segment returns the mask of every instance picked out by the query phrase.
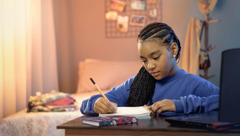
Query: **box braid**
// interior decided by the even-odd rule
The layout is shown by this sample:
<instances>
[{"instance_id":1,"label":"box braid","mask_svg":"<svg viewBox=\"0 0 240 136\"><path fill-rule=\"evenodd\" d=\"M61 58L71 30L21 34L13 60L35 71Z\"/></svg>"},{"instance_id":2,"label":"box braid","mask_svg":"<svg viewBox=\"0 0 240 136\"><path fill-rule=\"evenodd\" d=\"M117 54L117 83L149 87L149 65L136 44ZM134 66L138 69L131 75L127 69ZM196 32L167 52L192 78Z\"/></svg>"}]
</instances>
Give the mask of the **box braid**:
<instances>
[{"instance_id":1,"label":"box braid","mask_svg":"<svg viewBox=\"0 0 240 136\"><path fill-rule=\"evenodd\" d=\"M147 104L150 100L150 104L153 104L152 99L152 95L153 97L155 87L156 79L150 75L144 67L142 67L139 71L134 80L130 88L130 94L127 102L128 106L141 106ZM178 59L179 55L181 49L180 42L173 30L166 24L162 23L159 23L155 22L157 23L152 23L148 25L142 30L138 36L138 40L144 41L151 38L156 38L161 39L163 43L167 43L167 45L171 45L174 41L178 46L178 52L176 56L176 59Z\"/></svg>"}]
</instances>

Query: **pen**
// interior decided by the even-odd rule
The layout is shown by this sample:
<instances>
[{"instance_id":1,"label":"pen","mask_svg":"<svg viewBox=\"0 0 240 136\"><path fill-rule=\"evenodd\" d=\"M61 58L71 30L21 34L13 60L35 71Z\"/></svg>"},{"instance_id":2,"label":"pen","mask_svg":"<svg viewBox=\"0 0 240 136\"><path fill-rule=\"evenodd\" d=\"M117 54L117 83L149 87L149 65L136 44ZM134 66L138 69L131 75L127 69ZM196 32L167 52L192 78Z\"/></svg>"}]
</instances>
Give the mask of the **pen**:
<instances>
[{"instance_id":1,"label":"pen","mask_svg":"<svg viewBox=\"0 0 240 136\"><path fill-rule=\"evenodd\" d=\"M95 86L104 98L108 100L107 98L101 90L97 85L93 79L91 77L90 79Z\"/></svg>"}]
</instances>

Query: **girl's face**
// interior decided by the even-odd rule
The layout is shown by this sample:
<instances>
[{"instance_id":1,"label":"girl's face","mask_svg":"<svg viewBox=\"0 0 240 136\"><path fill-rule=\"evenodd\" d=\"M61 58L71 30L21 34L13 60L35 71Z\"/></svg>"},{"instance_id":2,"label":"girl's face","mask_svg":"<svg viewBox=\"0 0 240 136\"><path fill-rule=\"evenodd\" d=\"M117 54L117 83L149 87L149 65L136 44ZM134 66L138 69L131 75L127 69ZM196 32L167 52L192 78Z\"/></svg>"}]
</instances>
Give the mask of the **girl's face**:
<instances>
[{"instance_id":1,"label":"girl's face","mask_svg":"<svg viewBox=\"0 0 240 136\"><path fill-rule=\"evenodd\" d=\"M141 59L145 68L156 80L160 80L164 78L172 75L177 71L178 71L178 67L176 63L176 59L172 56L176 55L176 50L177 46L175 43L169 46L164 43L163 43L158 39L153 39L149 40L146 40L142 42L140 39L138 42L138 51Z\"/></svg>"}]
</instances>

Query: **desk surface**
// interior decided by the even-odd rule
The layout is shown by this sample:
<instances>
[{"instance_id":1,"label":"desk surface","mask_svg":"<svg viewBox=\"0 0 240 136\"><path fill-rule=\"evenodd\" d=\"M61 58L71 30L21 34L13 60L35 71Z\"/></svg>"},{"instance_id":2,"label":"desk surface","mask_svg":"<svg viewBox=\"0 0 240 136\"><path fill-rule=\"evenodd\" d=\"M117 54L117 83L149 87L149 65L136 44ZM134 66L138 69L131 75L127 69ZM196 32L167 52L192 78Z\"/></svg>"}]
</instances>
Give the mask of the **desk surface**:
<instances>
[{"instance_id":1,"label":"desk surface","mask_svg":"<svg viewBox=\"0 0 240 136\"><path fill-rule=\"evenodd\" d=\"M65 132L66 136L87 135L139 135L166 135L171 136L175 135L182 136L180 135L187 136L191 136L195 135L198 136L202 135L207 136L220 136L224 135L239 136L240 134L240 130L238 129L225 131L221 132L211 131L204 129L193 128L177 127L170 126L170 124L169 123L165 121L163 117L147 119L140 119L137 124L121 125L116 126L100 127L86 125L82 124L82 119L83 118L79 117L75 119L62 124L56 127L59 129L65 129Z\"/></svg>"}]
</instances>

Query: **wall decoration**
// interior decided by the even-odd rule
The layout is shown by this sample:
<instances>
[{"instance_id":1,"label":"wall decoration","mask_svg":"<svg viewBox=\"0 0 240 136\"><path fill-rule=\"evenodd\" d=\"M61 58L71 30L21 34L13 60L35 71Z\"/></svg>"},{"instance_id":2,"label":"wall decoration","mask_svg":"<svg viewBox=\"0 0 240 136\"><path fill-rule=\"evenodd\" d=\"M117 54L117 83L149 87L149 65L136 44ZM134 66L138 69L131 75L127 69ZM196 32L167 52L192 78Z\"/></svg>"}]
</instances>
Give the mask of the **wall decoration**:
<instances>
[{"instance_id":1,"label":"wall decoration","mask_svg":"<svg viewBox=\"0 0 240 136\"><path fill-rule=\"evenodd\" d=\"M118 16L118 12L116 11L109 11L105 13L105 19L108 20L117 20Z\"/></svg>"},{"instance_id":2,"label":"wall decoration","mask_svg":"<svg viewBox=\"0 0 240 136\"><path fill-rule=\"evenodd\" d=\"M124 12L125 11L126 3L120 0L111 0L111 6L110 6L112 10L118 11L119 12Z\"/></svg>"},{"instance_id":3,"label":"wall decoration","mask_svg":"<svg viewBox=\"0 0 240 136\"><path fill-rule=\"evenodd\" d=\"M146 8L146 0L131 0L131 9L136 10L145 10Z\"/></svg>"},{"instance_id":4,"label":"wall decoration","mask_svg":"<svg viewBox=\"0 0 240 136\"><path fill-rule=\"evenodd\" d=\"M136 38L140 31L145 25L150 23L153 22L161 22L162 20L162 0L105 0L105 34L106 38L121 38L132 37Z\"/></svg>"},{"instance_id":5,"label":"wall decoration","mask_svg":"<svg viewBox=\"0 0 240 136\"><path fill-rule=\"evenodd\" d=\"M146 18L145 20L145 16L140 16L132 15L130 19L130 25L140 26L144 26L145 22Z\"/></svg>"},{"instance_id":6,"label":"wall decoration","mask_svg":"<svg viewBox=\"0 0 240 136\"><path fill-rule=\"evenodd\" d=\"M128 22L129 18L128 16L118 16L117 25L117 31L120 32L127 32L128 30L128 24L129 20Z\"/></svg>"},{"instance_id":7,"label":"wall decoration","mask_svg":"<svg viewBox=\"0 0 240 136\"><path fill-rule=\"evenodd\" d=\"M157 15L157 9L155 8L151 9L149 9L148 12L148 16L152 19L156 19Z\"/></svg>"}]
</instances>

